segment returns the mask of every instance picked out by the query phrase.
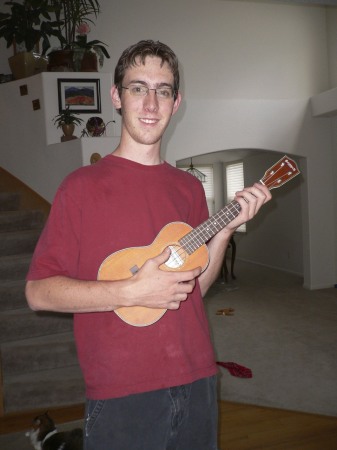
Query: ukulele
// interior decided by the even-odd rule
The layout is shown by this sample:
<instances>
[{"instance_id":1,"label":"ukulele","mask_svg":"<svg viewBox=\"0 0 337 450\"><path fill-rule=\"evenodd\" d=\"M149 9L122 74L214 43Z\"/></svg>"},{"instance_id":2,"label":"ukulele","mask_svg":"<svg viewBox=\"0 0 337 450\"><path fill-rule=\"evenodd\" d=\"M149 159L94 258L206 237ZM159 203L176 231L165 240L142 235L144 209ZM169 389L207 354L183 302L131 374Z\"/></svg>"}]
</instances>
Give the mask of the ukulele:
<instances>
[{"instance_id":1,"label":"ukulele","mask_svg":"<svg viewBox=\"0 0 337 450\"><path fill-rule=\"evenodd\" d=\"M219 211L214 215L194 229L188 224L181 222L172 222L165 226L150 245L142 247L132 247L118 251L108 256L102 263L98 272L98 280L121 280L129 278L136 274L147 260L158 256L167 246L172 251L169 259L159 268L166 271L190 270L200 266L204 272L209 262L209 255L206 243L216 234L220 231L238 215L241 209L240 205L235 199ZM300 173L296 163L286 155L266 171L260 182L271 189L280 187ZM113 311L125 322L131 325L141 327L150 325L156 322L164 315L167 310L159 308L151 308L140 306L121 307Z\"/></svg>"}]
</instances>

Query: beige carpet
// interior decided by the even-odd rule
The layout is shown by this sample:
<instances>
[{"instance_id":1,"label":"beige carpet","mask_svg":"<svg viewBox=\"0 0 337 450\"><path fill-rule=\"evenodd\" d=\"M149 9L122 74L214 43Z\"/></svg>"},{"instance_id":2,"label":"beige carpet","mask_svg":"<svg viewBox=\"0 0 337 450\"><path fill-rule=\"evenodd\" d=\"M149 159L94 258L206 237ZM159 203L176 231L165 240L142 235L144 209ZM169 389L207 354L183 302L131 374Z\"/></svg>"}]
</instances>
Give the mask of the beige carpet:
<instances>
[{"instance_id":1,"label":"beige carpet","mask_svg":"<svg viewBox=\"0 0 337 450\"><path fill-rule=\"evenodd\" d=\"M244 262L237 261L235 271L237 279L227 284L216 283L209 292L206 303L215 347L218 360L235 362L251 369L254 378L246 379L231 376L226 369L220 368L220 393L222 400L337 416L337 288L311 291L302 288L302 279L297 276ZM223 308L234 308L234 316L217 316L216 311Z\"/></svg>"}]
</instances>

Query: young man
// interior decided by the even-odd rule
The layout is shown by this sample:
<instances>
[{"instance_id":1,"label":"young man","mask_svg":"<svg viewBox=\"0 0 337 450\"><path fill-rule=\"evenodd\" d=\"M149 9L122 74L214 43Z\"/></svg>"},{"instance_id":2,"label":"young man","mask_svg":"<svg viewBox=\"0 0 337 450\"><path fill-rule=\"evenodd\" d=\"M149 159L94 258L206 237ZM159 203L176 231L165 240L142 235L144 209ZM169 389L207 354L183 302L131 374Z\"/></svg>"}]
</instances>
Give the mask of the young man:
<instances>
[{"instance_id":1,"label":"young man","mask_svg":"<svg viewBox=\"0 0 337 450\"><path fill-rule=\"evenodd\" d=\"M74 329L79 359L86 385L85 450L191 450L215 450L217 437L216 367L202 298L217 276L230 238L237 227L253 217L264 203L271 198L268 189L258 183L239 192L236 197L241 206L241 213L208 243L210 262L202 274L200 267L179 271L164 271L159 267L170 259L171 249L165 245L157 254L144 261L141 267L131 268L129 278L118 277L118 267L111 268L111 280L98 281L97 277L101 264L110 254L129 247L149 246L164 226L172 222L185 222L194 228L208 217L203 188L197 179L161 160L160 147L163 134L180 103L178 61L172 50L161 42L141 41L124 51L115 69L115 83L111 92L113 105L122 114L122 128L120 144L113 152L94 165L80 168L65 179L57 192L47 224L37 246L27 279L26 294L31 309L74 313ZM168 310L159 321L146 327L133 326L123 321L113 310L135 306Z\"/></svg>"}]
</instances>

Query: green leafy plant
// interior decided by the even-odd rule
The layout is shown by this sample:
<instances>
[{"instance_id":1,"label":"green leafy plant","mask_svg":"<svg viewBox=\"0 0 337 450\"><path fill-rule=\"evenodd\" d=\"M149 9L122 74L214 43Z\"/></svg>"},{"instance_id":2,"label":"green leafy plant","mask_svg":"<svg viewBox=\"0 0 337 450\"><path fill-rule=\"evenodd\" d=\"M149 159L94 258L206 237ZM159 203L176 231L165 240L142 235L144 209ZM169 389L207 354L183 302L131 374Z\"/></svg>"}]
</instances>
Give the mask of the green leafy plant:
<instances>
[{"instance_id":1,"label":"green leafy plant","mask_svg":"<svg viewBox=\"0 0 337 450\"><path fill-rule=\"evenodd\" d=\"M13 45L15 55L17 52L17 45L24 45L25 50L29 52L37 48L42 39L42 55L51 47L49 37L54 36L62 43L66 41L60 30L62 23L59 19L53 20L51 14L55 13L54 7L50 4L50 0L24 0L22 4L11 0L4 4L10 6L10 12L0 12L0 38L4 38L7 43L7 48Z\"/></svg>"},{"instance_id":2,"label":"green leafy plant","mask_svg":"<svg viewBox=\"0 0 337 450\"><path fill-rule=\"evenodd\" d=\"M97 54L100 66L103 67L104 57L111 58L106 48L106 44L98 40L87 41L87 36L90 31L90 24L94 24L94 21L100 12L100 4L98 0L49 0L55 11L56 18L59 25L59 32L63 34L64 39L61 43L61 48L67 50L71 49L78 51L80 59L84 52L88 51L92 51Z\"/></svg>"},{"instance_id":3,"label":"green leafy plant","mask_svg":"<svg viewBox=\"0 0 337 450\"><path fill-rule=\"evenodd\" d=\"M77 27L83 23L94 23L90 16L94 16L96 19L100 11L100 5L98 0L48 0L53 7L58 21L61 24L59 29L62 33L65 39L63 43L63 48L66 46L71 46L75 41Z\"/></svg>"},{"instance_id":4,"label":"green leafy plant","mask_svg":"<svg viewBox=\"0 0 337 450\"><path fill-rule=\"evenodd\" d=\"M76 125L80 125L83 121L84 120L79 117L77 117L79 113L76 113L70 110L68 105L66 109L59 114L53 118L54 125L58 126L56 127L61 129L63 125L69 125L74 124L76 127Z\"/></svg>"},{"instance_id":5,"label":"green leafy plant","mask_svg":"<svg viewBox=\"0 0 337 450\"><path fill-rule=\"evenodd\" d=\"M104 62L104 57L110 58L109 54L104 46L107 46L102 41L96 40L88 41L87 38L88 33L91 31L89 25L83 22L76 29L76 33L77 33L75 42L72 43L72 48L80 52L92 51L96 53L99 61L100 67L102 67Z\"/></svg>"}]
</instances>

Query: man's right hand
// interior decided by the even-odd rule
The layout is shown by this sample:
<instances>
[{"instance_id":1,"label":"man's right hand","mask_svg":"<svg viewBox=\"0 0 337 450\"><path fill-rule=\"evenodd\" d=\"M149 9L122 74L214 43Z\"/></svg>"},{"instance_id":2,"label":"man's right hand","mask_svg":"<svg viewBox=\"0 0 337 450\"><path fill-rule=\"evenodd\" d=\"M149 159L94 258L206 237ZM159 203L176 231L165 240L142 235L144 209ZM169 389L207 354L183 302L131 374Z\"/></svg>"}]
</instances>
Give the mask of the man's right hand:
<instances>
[{"instance_id":1,"label":"man's right hand","mask_svg":"<svg viewBox=\"0 0 337 450\"><path fill-rule=\"evenodd\" d=\"M192 270L184 271L165 271L159 268L170 258L171 251L168 246L161 254L146 261L139 271L129 280L129 284L130 304L123 306L143 306L151 308L158 308L174 310L178 309L181 302L186 300L195 287L196 278L201 274L201 267Z\"/></svg>"}]
</instances>

